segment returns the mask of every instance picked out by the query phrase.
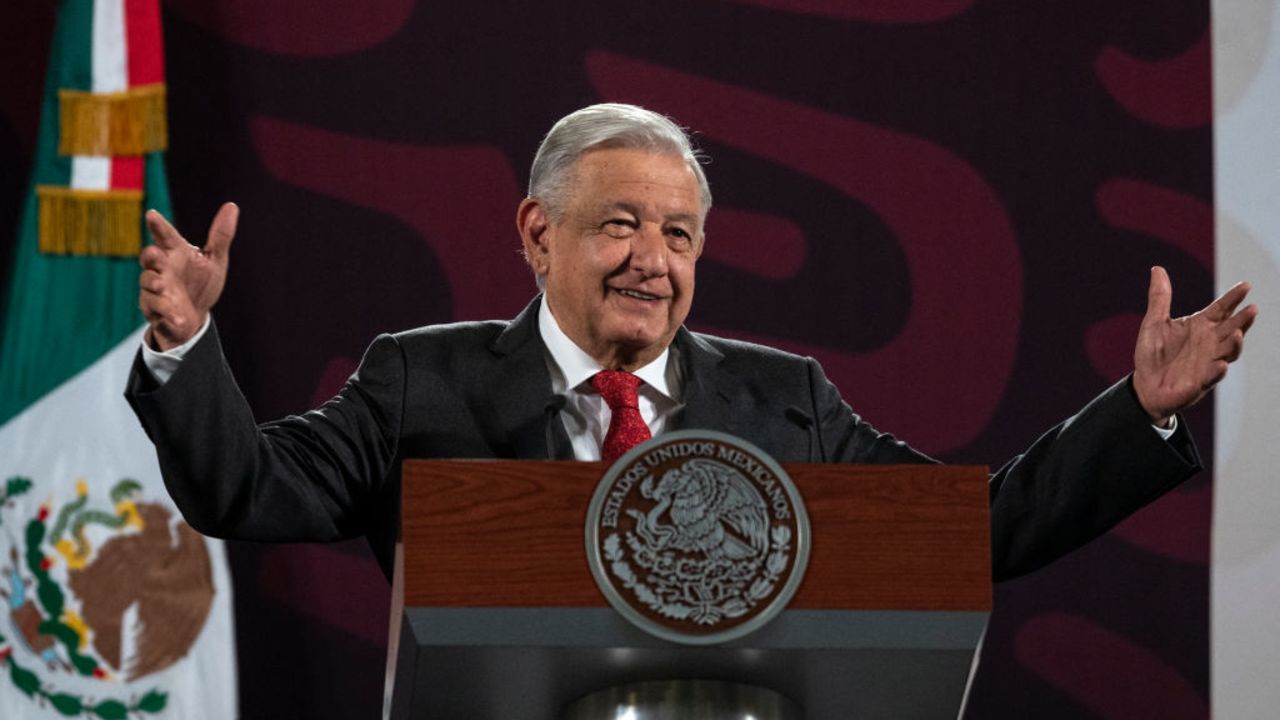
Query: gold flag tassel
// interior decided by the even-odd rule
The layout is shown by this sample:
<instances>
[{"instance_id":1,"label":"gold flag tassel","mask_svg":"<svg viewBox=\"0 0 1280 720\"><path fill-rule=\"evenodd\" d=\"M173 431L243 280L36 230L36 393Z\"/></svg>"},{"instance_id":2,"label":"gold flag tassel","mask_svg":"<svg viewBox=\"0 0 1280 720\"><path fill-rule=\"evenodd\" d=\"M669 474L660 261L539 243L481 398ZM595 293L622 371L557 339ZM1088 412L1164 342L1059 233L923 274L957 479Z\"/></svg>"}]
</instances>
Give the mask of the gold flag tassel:
<instances>
[{"instance_id":1,"label":"gold flag tassel","mask_svg":"<svg viewBox=\"0 0 1280 720\"><path fill-rule=\"evenodd\" d=\"M141 251L141 218L142 192L137 190L80 190L63 187L42 185L37 187L39 223L39 248L42 253L66 255L117 256L135 256Z\"/></svg>"},{"instance_id":2,"label":"gold flag tassel","mask_svg":"<svg viewBox=\"0 0 1280 720\"><path fill-rule=\"evenodd\" d=\"M60 154L98 156L140 155L167 149L167 124L165 108L165 87L162 83L139 86L117 93L95 93L76 90L59 89L60 111Z\"/></svg>"}]
</instances>

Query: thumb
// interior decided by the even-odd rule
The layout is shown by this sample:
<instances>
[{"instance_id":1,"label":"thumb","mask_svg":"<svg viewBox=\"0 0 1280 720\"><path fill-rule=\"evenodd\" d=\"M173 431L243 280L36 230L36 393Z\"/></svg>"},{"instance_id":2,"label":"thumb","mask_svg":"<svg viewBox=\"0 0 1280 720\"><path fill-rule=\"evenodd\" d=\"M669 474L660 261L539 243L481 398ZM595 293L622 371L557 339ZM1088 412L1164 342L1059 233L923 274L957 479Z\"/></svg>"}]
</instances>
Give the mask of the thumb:
<instances>
[{"instance_id":1,"label":"thumb","mask_svg":"<svg viewBox=\"0 0 1280 720\"><path fill-rule=\"evenodd\" d=\"M1171 283L1166 271L1161 266L1152 266L1150 284L1148 292L1148 303L1144 322L1163 321L1170 319L1171 298L1172 294Z\"/></svg>"},{"instance_id":2,"label":"thumb","mask_svg":"<svg viewBox=\"0 0 1280 720\"><path fill-rule=\"evenodd\" d=\"M239 216L239 207L234 203L229 202L222 205L211 223L206 242L203 248L205 254L225 261L230 246L234 238Z\"/></svg>"}]
</instances>

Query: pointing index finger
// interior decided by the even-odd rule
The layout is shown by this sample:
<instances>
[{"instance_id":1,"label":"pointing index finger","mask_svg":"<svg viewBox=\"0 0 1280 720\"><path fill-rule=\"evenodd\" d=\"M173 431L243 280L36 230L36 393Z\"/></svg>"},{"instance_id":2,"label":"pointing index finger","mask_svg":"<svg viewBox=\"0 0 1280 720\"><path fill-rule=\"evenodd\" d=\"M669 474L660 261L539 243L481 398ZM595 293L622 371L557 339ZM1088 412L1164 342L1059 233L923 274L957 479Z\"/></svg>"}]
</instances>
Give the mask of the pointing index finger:
<instances>
[{"instance_id":1,"label":"pointing index finger","mask_svg":"<svg viewBox=\"0 0 1280 720\"><path fill-rule=\"evenodd\" d=\"M182 247L187 244L185 240L178 232L158 211L151 209L146 212L146 222L152 238L156 245L166 250L171 250Z\"/></svg>"}]
</instances>

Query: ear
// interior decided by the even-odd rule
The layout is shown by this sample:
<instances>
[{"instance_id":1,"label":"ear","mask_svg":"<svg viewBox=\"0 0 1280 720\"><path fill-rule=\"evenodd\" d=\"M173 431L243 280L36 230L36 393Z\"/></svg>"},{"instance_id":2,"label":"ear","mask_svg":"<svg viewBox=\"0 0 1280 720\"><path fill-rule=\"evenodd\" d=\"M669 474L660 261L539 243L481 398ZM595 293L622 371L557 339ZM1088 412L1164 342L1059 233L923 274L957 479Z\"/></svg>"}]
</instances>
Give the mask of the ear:
<instances>
[{"instance_id":1,"label":"ear","mask_svg":"<svg viewBox=\"0 0 1280 720\"><path fill-rule=\"evenodd\" d=\"M546 206L543 201L537 198L530 197L524 199L518 207L516 221L522 241L523 252L527 262L536 274L545 276L550 264L548 234L550 223Z\"/></svg>"}]
</instances>

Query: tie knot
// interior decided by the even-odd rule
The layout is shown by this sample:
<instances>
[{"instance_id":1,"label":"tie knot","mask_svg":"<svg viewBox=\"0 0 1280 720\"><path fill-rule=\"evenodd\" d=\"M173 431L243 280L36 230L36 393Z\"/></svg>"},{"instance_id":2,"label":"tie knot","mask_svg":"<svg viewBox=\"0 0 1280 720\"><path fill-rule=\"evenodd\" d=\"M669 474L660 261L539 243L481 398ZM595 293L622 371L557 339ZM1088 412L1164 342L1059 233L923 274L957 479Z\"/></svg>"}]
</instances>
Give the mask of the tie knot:
<instances>
[{"instance_id":1,"label":"tie knot","mask_svg":"<svg viewBox=\"0 0 1280 720\"><path fill-rule=\"evenodd\" d=\"M600 394L612 412L616 412L621 408L638 408L638 388L641 381L637 376L625 371L606 370L596 373L591 379L591 384Z\"/></svg>"}]
</instances>

